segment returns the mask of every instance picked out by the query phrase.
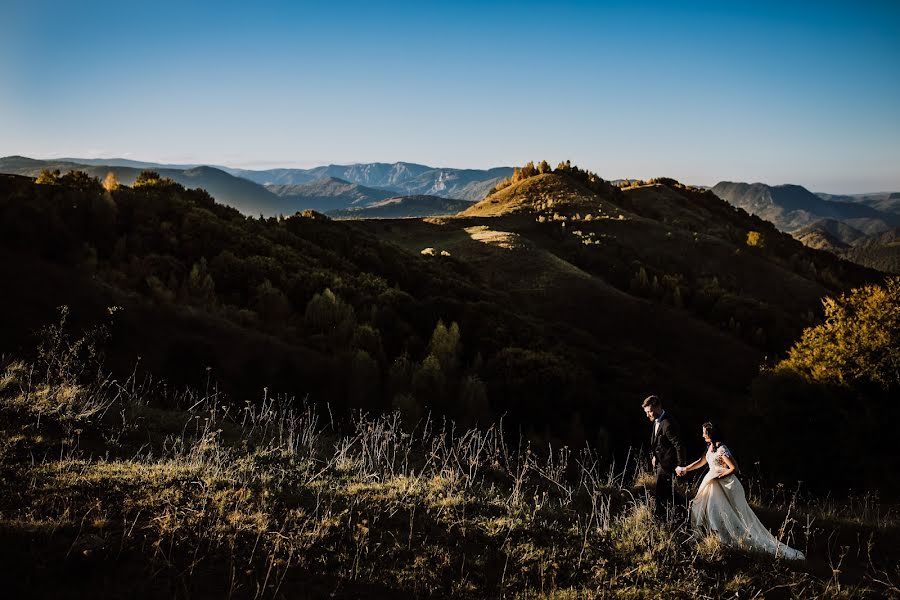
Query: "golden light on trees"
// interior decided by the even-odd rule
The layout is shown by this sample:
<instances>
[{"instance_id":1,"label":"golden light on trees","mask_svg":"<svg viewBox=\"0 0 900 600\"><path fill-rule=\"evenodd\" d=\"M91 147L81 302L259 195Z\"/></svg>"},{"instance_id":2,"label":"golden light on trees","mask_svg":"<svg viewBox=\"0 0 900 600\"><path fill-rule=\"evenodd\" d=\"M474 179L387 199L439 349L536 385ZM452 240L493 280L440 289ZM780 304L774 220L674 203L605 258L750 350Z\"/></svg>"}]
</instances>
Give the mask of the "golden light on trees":
<instances>
[{"instance_id":1,"label":"golden light on trees","mask_svg":"<svg viewBox=\"0 0 900 600\"><path fill-rule=\"evenodd\" d=\"M102 183L103 188L108 191L113 191L117 189L120 184L114 172L110 171L105 177Z\"/></svg>"},{"instance_id":2,"label":"golden light on trees","mask_svg":"<svg viewBox=\"0 0 900 600\"><path fill-rule=\"evenodd\" d=\"M892 277L882 285L867 285L835 298L824 299L825 321L820 325L806 329L802 337L790 351L788 357L778 365L779 369L793 370L813 382L842 385L869 384L886 389L900 389L900 277Z\"/></svg>"}]
</instances>

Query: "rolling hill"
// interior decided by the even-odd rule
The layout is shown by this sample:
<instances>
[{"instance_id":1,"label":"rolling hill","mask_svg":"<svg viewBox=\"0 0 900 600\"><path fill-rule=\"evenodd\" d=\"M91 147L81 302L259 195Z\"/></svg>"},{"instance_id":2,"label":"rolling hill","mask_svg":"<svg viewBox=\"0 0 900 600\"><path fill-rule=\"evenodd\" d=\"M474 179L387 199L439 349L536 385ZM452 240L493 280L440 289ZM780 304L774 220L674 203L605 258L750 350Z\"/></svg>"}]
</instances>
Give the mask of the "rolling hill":
<instances>
[{"instance_id":1,"label":"rolling hill","mask_svg":"<svg viewBox=\"0 0 900 600\"><path fill-rule=\"evenodd\" d=\"M859 240L866 237L866 234L843 222L832 219L822 219L793 232L792 235L807 246L818 249L832 251L844 249L849 247Z\"/></svg>"},{"instance_id":2,"label":"rolling hill","mask_svg":"<svg viewBox=\"0 0 900 600\"><path fill-rule=\"evenodd\" d=\"M330 211L326 213L330 217L338 219L372 219L424 217L453 215L467 209L472 203L467 201L444 198L437 196L419 195L415 196L404 196L394 197L358 206Z\"/></svg>"},{"instance_id":3,"label":"rolling hill","mask_svg":"<svg viewBox=\"0 0 900 600\"><path fill-rule=\"evenodd\" d=\"M155 169L161 176L166 177L188 188L203 188L220 202L233 207L247 215L265 215L292 214L297 210L290 203L260 185L213 167L202 166L186 169ZM131 185L140 172L145 169L130 166L90 165L72 162L37 160L24 157L13 156L0 158L0 173L18 174L34 177L44 170L58 170L64 173L71 170L80 170L100 179L112 172L122 184Z\"/></svg>"},{"instance_id":4,"label":"rolling hill","mask_svg":"<svg viewBox=\"0 0 900 600\"><path fill-rule=\"evenodd\" d=\"M847 259L862 265L888 273L900 274L900 227L889 231L871 235L860 239L853 246L842 251L840 255Z\"/></svg>"},{"instance_id":5,"label":"rolling hill","mask_svg":"<svg viewBox=\"0 0 900 600\"><path fill-rule=\"evenodd\" d=\"M0 313L18 316L5 324L4 352L15 350L64 303L80 316L113 305L124 307L121 323L128 332L109 353L118 369L131 369L137 355L145 366L177 384L209 366L229 377L221 384L240 397L262 388L299 391L334 407L382 410L397 403L471 422L505 415L504 424L537 440L579 444L588 439L613 453L644 441L640 412L633 403L650 389L665 396L684 418L699 422L714 413L725 424L766 419L743 400L764 356L783 352L815 318L823 296L880 275L805 246L765 222L729 205L711 193L667 181L622 190L584 175L556 171L512 183L455 217L334 221L312 214L260 221L213 203L203 194L170 186L121 188L108 195L90 180L41 186L26 178L2 179L1 205L4 281L13 281ZM439 320L460 325L460 352L436 362L428 359Z\"/></svg>"},{"instance_id":6,"label":"rolling hill","mask_svg":"<svg viewBox=\"0 0 900 600\"><path fill-rule=\"evenodd\" d=\"M724 379L736 384L753 362L784 351L820 309L821 298L836 286L880 279L880 275L823 252L811 250L762 219L730 206L711 192L666 181L622 190L600 186L590 187L577 178L554 171L508 185L455 217L360 222L356 225L413 253L444 254L468 266L492 289L503 289L518 312L535 315L562 331L577 331L610 345L602 360L617 353L616 364L636 384L662 388L667 396L693 399L680 410L712 411L707 394L735 394ZM656 373L636 367L647 347L666 359ZM719 379L718 367L732 375ZM705 354L716 347L729 349Z\"/></svg>"},{"instance_id":7,"label":"rolling hill","mask_svg":"<svg viewBox=\"0 0 900 600\"><path fill-rule=\"evenodd\" d=\"M884 212L900 214L900 192L883 192L876 193L845 195L836 195L821 193L816 194L825 200L863 204Z\"/></svg>"},{"instance_id":8,"label":"rolling hill","mask_svg":"<svg viewBox=\"0 0 900 600\"><path fill-rule=\"evenodd\" d=\"M77 168L102 179L111 170L123 183L130 184L141 170L151 169L183 185L203 187L217 199L250 215L264 214L268 216L288 214L308 208L325 211L345 208L359 202L372 202L398 196L427 195L471 201L481 200L497 182L511 174L512 168L502 167L485 170L437 168L413 163L371 163L348 165L331 165L306 169L287 168L259 170L189 164L166 164L117 158L99 159L70 158L46 160L10 156L0 159L0 173L35 176L43 169L66 171ZM359 188L342 187L342 182ZM254 182L257 186L248 186L245 181ZM284 200L268 196L267 191ZM223 174L233 176L229 180Z\"/></svg>"},{"instance_id":9,"label":"rolling hill","mask_svg":"<svg viewBox=\"0 0 900 600\"><path fill-rule=\"evenodd\" d=\"M395 196L392 192L380 189L372 188L333 177L327 177L301 184L281 185L266 185L267 189L278 196L298 210L311 209L324 212L369 204Z\"/></svg>"},{"instance_id":10,"label":"rolling hill","mask_svg":"<svg viewBox=\"0 0 900 600\"><path fill-rule=\"evenodd\" d=\"M565 175L547 172L506 187L486 197L463 212L461 216L497 216L520 212L535 213L557 206L575 207L584 206L587 210L600 208L603 196ZM618 191L610 187L609 194Z\"/></svg>"},{"instance_id":11,"label":"rolling hill","mask_svg":"<svg viewBox=\"0 0 900 600\"><path fill-rule=\"evenodd\" d=\"M878 579L896 557L897 527L868 499L853 513L800 504L786 489L816 490L833 506L832 490L864 489L883 498L898 493L891 434L897 421L895 393L834 396L829 388L771 376L767 356L782 354L818 316L822 298L881 275L809 248L709 192L664 179L619 190L585 173L547 172L508 184L456 217L335 221L311 211L276 219L251 219L204 194L167 181L104 190L95 179L74 174L51 180L0 174L0 424L2 563L17 575L6 588L16 597L128 595L138 582L156 597L215 595L241 579L234 595L391 596L489 597L521 590L524 597L545 585L558 595L592 597L600 588L631 597L695 597L702 577L716 593L769 593L774 585L820 596L834 590L833 546L860 547L841 565L872 598L889 588ZM699 424L711 418L730 435L729 442L766 481L752 479L754 492L772 489L777 500L753 504L765 524L802 540L810 562L796 568L738 552L705 559L702 544L680 527L656 523L648 506L647 433L640 400L658 393L682 423L689 456L703 451ZM643 584L612 587L609 574L632 571L649 564ZM380 200L375 208L393 209L405 202L456 202L428 197ZM659 586L658 572L673 565L680 570Z\"/></svg>"},{"instance_id":12,"label":"rolling hill","mask_svg":"<svg viewBox=\"0 0 900 600\"><path fill-rule=\"evenodd\" d=\"M831 220L822 220L793 233L794 237L809 247L829 251L845 259L867 267L889 273L900 273L900 227L889 230L867 235L842 222Z\"/></svg>"}]
</instances>

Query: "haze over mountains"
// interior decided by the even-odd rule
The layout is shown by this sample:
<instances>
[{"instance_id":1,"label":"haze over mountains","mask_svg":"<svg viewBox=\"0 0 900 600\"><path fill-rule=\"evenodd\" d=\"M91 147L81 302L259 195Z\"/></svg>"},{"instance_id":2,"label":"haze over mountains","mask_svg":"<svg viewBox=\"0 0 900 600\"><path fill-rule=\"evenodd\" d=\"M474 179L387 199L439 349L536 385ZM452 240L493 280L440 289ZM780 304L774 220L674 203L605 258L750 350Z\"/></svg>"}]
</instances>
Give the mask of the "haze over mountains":
<instances>
[{"instance_id":1,"label":"haze over mountains","mask_svg":"<svg viewBox=\"0 0 900 600\"><path fill-rule=\"evenodd\" d=\"M307 169L276 169L261 171L202 165L176 165L120 159L65 159L39 160L18 156L0 157L0 172L34 177L44 170L81 170L101 179L111 172L125 185L131 185L141 170L152 169L186 187L205 189L218 201L236 208L247 215L285 216L308 208L324 212L360 207L401 196L418 196L415 201L402 204L406 207L417 207L420 211L414 216L430 216L460 205L443 201L447 199L476 201L484 197L497 182L513 173L511 168L501 167L485 170L437 168L411 163L375 163L344 166L332 165ZM431 207L425 197L435 198Z\"/></svg>"}]
</instances>

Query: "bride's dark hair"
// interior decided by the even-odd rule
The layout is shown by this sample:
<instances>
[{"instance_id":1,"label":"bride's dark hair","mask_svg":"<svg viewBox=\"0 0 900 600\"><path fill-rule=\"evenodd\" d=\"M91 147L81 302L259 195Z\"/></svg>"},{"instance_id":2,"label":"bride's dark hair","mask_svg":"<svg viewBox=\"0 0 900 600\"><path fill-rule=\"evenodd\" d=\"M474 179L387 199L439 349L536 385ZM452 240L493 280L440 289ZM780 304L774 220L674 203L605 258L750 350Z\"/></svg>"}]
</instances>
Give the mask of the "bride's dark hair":
<instances>
[{"instance_id":1,"label":"bride's dark hair","mask_svg":"<svg viewBox=\"0 0 900 600\"><path fill-rule=\"evenodd\" d=\"M721 445L725 443L724 437L718 427L710 422L706 422L701 426L711 440L711 445L713 449L717 449Z\"/></svg>"}]
</instances>

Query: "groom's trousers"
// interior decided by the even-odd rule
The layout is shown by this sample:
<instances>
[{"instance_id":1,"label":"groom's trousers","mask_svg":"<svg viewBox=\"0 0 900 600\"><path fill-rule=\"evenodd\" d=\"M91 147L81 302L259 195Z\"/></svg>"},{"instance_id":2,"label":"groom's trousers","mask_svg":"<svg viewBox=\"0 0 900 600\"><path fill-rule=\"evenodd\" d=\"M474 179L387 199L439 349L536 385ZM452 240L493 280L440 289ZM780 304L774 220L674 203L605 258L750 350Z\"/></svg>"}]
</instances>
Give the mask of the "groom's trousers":
<instances>
[{"instance_id":1,"label":"groom's trousers","mask_svg":"<svg viewBox=\"0 0 900 600\"><path fill-rule=\"evenodd\" d=\"M655 512L657 518L664 521L673 518L680 518L685 504L685 499L674 490L674 473L658 467L656 473L655 496L656 497Z\"/></svg>"}]
</instances>

